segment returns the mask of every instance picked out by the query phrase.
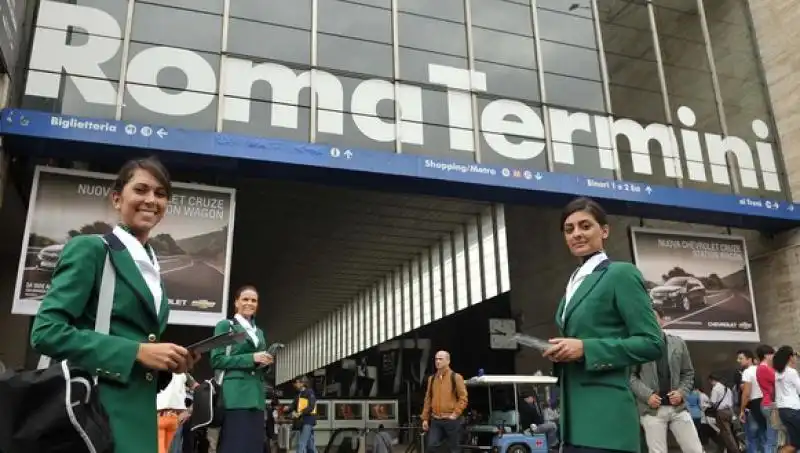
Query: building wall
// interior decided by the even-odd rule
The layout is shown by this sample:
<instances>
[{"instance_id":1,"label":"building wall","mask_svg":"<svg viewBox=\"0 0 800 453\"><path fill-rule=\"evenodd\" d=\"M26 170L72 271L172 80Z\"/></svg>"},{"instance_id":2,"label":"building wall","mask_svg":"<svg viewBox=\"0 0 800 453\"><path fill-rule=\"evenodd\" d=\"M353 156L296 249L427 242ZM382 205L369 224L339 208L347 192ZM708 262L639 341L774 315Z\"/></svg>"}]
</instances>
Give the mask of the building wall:
<instances>
[{"instance_id":1,"label":"building wall","mask_svg":"<svg viewBox=\"0 0 800 453\"><path fill-rule=\"evenodd\" d=\"M717 74L719 99L715 99L708 54L696 1L654 3L653 10L658 38L658 49L654 45L646 6L625 2L607 2L599 0L598 4L616 5L618 14L607 14L601 23L609 69L612 109L616 114L656 121L670 120L679 124L678 107L688 105L694 112L700 129L743 136L753 136L753 120L762 120L771 128L771 139L780 138L789 186L795 191L800 185L800 127L796 106L800 100L800 58L792 46L800 11L789 1L764 2L732 0L703 1L714 70ZM513 309L521 321L521 326L532 334L548 337L556 334L553 316L566 282L577 264L569 255L559 231L559 211L524 206L508 206L506 210ZM774 235L750 231L731 231L746 237L758 319L762 341L777 344L796 343L800 336L796 327L800 321L800 279L796 270L800 260L800 233L795 231ZM627 230L630 225L725 234L726 228L627 218L612 217L608 252L613 259L632 260ZM694 342L689 345L700 373L732 366L731 356L740 344ZM534 351L524 350L517 357L518 372L529 372L549 366ZM662 59L668 96L666 109L658 82L658 54ZM770 117L769 99L773 102L774 120Z\"/></svg>"},{"instance_id":2,"label":"building wall","mask_svg":"<svg viewBox=\"0 0 800 453\"><path fill-rule=\"evenodd\" d=\"M509 247L509 265L512 284L511 301L512 314L518 319L518 328L525 333L542 338L551 338L558 335L553 316L565 289L566 283L577 266L577 262L569 253L559 228L560 211L526 206L507 206L506 212ZM769 269L760 264L775 244L757 232L742 230L728 230L723 227L651 220L638 218L610 216L610 237L606 243L608 256L613 260L633 261L629 237L629 227L640 226L700 233L744 235L750 257L757 312L762 338L769 337L766 327L776 315L773 310L775 295ZM754 347L748 344L709 342L690 342L690 349L699 376L707 376L710 371L733 367L735 358L733 353L741 347ZM516 356L517 373L532 373L539 369L546 371L550 370L550 365L536 350L523 348Z\"/></svg>"},{"instance_id":3,"label":"building wall","mask_svg":"<svg viewBox=\"0 0 800 453\"><path fill-rule=\"evenodd\" d=\"M447 95L441 84L431 83L426 67L430 63L487 72L487 91L474 90L473 118L497 97L522 102L542 116L541 100L549 107L601 113L612 112L644 123L677 123L678 106L690 107L696 117L696 129L713 134L726 133L753 142L752 120L773 124L762 86L743 0L704 1L712 59L709 54L696 0L664 0L649 8L636 2L609 0L566 2L562 0L540 0L534 12L527 1L482 0L425 2L417 0L353 2L319 0L318 23L312 26L311 1L303 0L277 9L252 1L237 1L226 17L217 1L180 2L183 9L170 8L168 1L136 2L130 30L125 30L128 1L112 0L101 6L121 29L110 26L92 36L72 35L76 46L91 40L110 52L98 75L91 66L71 65L55 99L43 94L64 68L51 66L58 56L47 54L47 43L63 43L67 25L58 23L59 16L78 21L78 15L50 15L49 22L37 24L36 37L40 54L28 64L29 81L23 107L65 113L261 135L394 151L399 143L404 152L431 154L441 158L474 158L468 151L456 151L444 126L452 122L446 113ZM355 121L348 118L340 135L312 129L312 106L329 115L321 101L302 88L294 99L276 98L272 85L259 83L237 96L219 96L222 68L235 69L230 59L289 65L296 73L313 68L336 74L349 105L355 87L365 79L382 78L419 88L425 109L424 146L368 139ZM512 206L515 227L509 226L509 244L514 300L526 322L551 326L553 307L572 268L557 229L557 212ZM792 123L792 99L798 84L786 75L797 72L797 57L791 54L792 14L789 1L753 2L754 19L788 171L800 174L800 151L794 150L798 125ZM771 337L784 330L788 336L791 317L779 316L787 303L792 304L798 286L784 269L797 261L793 234L771 238L753 236L750 253L760 252L753 260L762 332ZM141 104L145 98L162 96L161 90L184 90L188 79L175 68L168 68L149 80L145 64L132 77L128 64L142 54L155 55L165 46L186 57L188 48L212 67L216 81L210 87L194 84L186 97L210 104L192 115L155 114ZM482 134L460 134L478 139L482 162L601 176L614 176L598 166L597 137L577 132L567 138L575 152L574 166L553 165L553 146L547 153L520 163L489 152L488 139L498 139L498 132L486 127ZM656 145L644 149L618 142L622 177L674 186ZM634 219L614 219L612 250L617 259L630 257L623 231ZM382 102L376 112L363 112L348 105L341 108L364 119L391 119L399 110ZM296 127L280 126L271 113L299 103ZM652 154L653 175L638 174L630 168L635 155ZM226 118L224 111L252 97L246 120ZM593 21L592 7L597 7L607 74L603 72ZM684 187L730 192L729 186L683 181ZM181 21L199 35L160 34ZM93 92L98 100L109 86L100 79L111 80L111 96L102 102L88 102L80 93ZM650 12L657 27L658 40L652 40ZM610 98L605 100L601 81L609 83ZM789 177L792 187L800 185L800 175ZM746 195L764 195L764 190L743 190ZM124 35L130 37L130 48L123 52ZM285 46L261 46L265 39ZM745 165L740 159L731 159L730 165ZM511 56L496 49L515 49ZM537 139L523 134L516 141ZM716 81L711 77L712 63L717 73ZM440 39L450 33L460 39ZM117 97L120 80L126 84ZM467 129L478 121L471 117Z\"/></svg>"},{"instance_id":4,"label":"building wall","mask_svg":"<svg viewBox=\"0 0 800 453\"><path fill-rule=\"evenodd\" d=\"M680 105L694 110L694 121L683 121L702 134L727 133L737 137L738 157L730 162L750 171L753 177L745 181L744 195L783 198L777 183L766 190L765 178L781 181L783 174L754 155L751 122L755 119L772 123L761 91L750 87L759 84L746 22L739 0L707 1L711 44L716 54L718 87L716 91L696 0L666 0L645 3L626 0L444 0L296 1L276 8L255 0L236 1L225 11L218 2L136 2L130 13L125 0L115 0L86 6L44 1L40 7L22 107L52 112L316 142L337 146L427 155L437 159L471 161L517 169L546 170L675 186L678 173L689 175L692 167L700 170L682 186L729 194L737 178L729 179L725 163L711 163L712 153L723 160L730 143L719 145L716 154L697 149L689 165L678 158L663 160L661 147L670 147L669 129L657 125L673 124ZM616 122L609 128L607 113L638 122L619 135L617 165L608 132L622 130ZM173 23L184 23L185 35L167 33ZM653 41L650 20L655 22L659 38ZM726 106L724 113L716 104L717 91ZM66 36L70 25L86 31ZM266 40L283 46L254 45ZM665 135L647 141L657 131Z\"/></svg>"},{"instance_id":5,"label":"building wall","mask_svg":"<svg viewBox=\"0 0 800 453\"><path fill-rule=\"evenodd\" d=\"M0 207L0 235L3 239L0 243L0 360L10 369L22 367L26 364L26 355L29 348L28 334L31 317L11 314L12 305L19 261L20 247L23 233L25 213L22 199L12 185L5 180L2 201L2 207Z\"/></svg>"},{"instance_id":6,"label":"building wall","mask_svg":"<svg viewBox=\"0 0 800 453\"><path fill-rule=\"evenodd\" d=\"M800 55L796 50L796 44L800 34L797 24L800 19L800 10L795 2L788 0L778 0L768 1L750 0L749 4L752 15L752 24L757 40L766 81L782 146L788 181L796 200L800 190L800 112L798 108L800 101ZM800 332L797 328L800 318L800 253L800 231L794 230L779 235L772 242L771 251L753 262L753 267L765 281L764 288L767 297L759 301L765 313L761 325L767 340L776 344L797 344L800 339Z\"/></svg>"}]
</instances>

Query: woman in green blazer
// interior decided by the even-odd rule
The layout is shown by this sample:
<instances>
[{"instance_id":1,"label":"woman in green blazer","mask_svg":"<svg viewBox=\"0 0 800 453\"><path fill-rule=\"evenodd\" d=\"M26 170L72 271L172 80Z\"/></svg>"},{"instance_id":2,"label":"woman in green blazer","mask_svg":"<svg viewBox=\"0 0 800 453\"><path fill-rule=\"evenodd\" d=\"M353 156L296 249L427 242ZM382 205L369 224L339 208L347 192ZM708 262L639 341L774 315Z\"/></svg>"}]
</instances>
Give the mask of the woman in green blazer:
<instances>
[{"instance_id":1,"label":"woman in green blazer","mask_svg":"<svg viewBox=\"0 0 800 453\"><path fill-rule=\"evenodd\" d=\"M266 352L267 346L264 332L255 325L255 316L258 306L258 293L255 287L249 285L238 289L234 294L236 314L232 320L223 320L216 324L215 335L233 331L247 333L245 342L225 348L214 349L211 353L211 364L216 373L222 373L222 384L225 409L225 416L219 439L218 453L263 453L265 437L265 403L266 396L264 381L266 367L273 362L273 357Z\"/></svg>"},{"instance_id":2,"label":"woman in green blazer","mask_svg":"<svg viewBox=\"0 0 800 453\"><path fill-rule=\"evenodd\" d=\"M573 272L555 316L561 337L549 340L553 346L543 354L554 363L560 382L561 424L560 431L565 453L587 453L607 451L639 452L641 446L639 420L636 402L628 384L631 367L655 360L661 356L662 335L640 272L630 263L610 261L604 252L604 243L609 234L607 215L599 204L587 198L578 198L567 205L561 217L561 228L571 253L580 260L580 266Z\"/></svg>"},{"instance_id":3,"label":"woman in green blazer","mask_svg":"<svg viewBox=\"0 0 800 453\"><path fill-rule=\"evenodd\" d=\"M67 360L73 365L98 375L99 397L108 417L115 445L115 453L157 452L157 425L156 396L159 390L159 371L184 372L192 365L193 359L185 348L172 344L159 342L168 320L169 308L161 283L157 259L147 241L151 231L160 221L165 213L171 190L168 173L157 160L150 158L129 161L121 169L112 187L111 196L114 209L118 212L120 223L113 231L115 245L107 248L101 237L94 235L77 236L66 244L54 271L49 289L33 322L30 342L35 350L56 360ZM98 291L107 253L116 269L113 308L108 335L93 331L98 302Z\"/></svg>"}]
</instances>

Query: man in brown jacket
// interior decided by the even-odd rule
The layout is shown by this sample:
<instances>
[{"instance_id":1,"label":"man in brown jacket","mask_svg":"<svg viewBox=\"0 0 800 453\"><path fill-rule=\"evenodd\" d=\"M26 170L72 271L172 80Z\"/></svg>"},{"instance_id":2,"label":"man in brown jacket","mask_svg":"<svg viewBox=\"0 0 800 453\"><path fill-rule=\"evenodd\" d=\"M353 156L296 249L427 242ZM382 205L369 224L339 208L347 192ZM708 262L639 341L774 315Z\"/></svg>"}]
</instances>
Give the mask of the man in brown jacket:
<instances>
[{"instance_id":1,"label":"man in brown jacket","mask_svg":"<svg viewBox=\"0 0 800 453\"><path fill-rule=\"evenodd\" d=\"M423 430L428 434L428 449L435 450L445 444L451 453L458 453L462 423L461 416L468 403L468 396L463 377L450 369L450 354L445 351L438 351L435 355L435 361L436 373L429 378L421 417Z\"/></svg>"}]
</instances>

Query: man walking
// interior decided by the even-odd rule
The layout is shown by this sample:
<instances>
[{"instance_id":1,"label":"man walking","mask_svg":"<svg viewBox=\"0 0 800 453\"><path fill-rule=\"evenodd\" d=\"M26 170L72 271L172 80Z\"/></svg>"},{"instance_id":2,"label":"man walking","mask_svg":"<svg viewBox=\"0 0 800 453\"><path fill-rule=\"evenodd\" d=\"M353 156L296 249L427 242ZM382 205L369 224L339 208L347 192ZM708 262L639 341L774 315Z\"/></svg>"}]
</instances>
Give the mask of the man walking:
<instances>
[{"instance_id":1,"label":"man walking","mask_svg":"<svg viewBox=\"0 0 800 453\"><path fill-rule=\"evenodd\" d=\"M306 376L302 376L295 379L294 384L297 394L292 404L292 416L295 426L299 431L296 448L296 453L317 453L314 429L316 422L316 400L314 392L309 386L309 380Z\"/></svg>"},{"instance_id":2,"label":"man walking","mask_svg":"<svg viewBox=\"0 0 800 453\"><path fill-rule=\"evenodd\" d=\"M458 453L462 423L461 416L468 403L468 396L463 377L450 369L450 354L445 351L438 351L435 355L435 374L429 378L421 416L423 430L427 432L428 438L428 448L434 450L445 444L451 453Z\"/></svg>"},{"instance_id":3,"label":"man walking","mask_svg":"<svg viewBox=\"0 0 800 453\"><path fill-rule=\"evenodd\" d=\"M644 430L647 446L650 453L668 453L667 429L671 430L683 453L702 453L703 449L692 418L686 406L685 398L693 389L695 374L686 344L681 338L661 332L664 337L662 356L660 360L644 364L632 373L630 381L631 387L639 402L641 424ZM657 307L653 307L660 325L664 325L663 312Z\"/></svg>"}]
</instances>

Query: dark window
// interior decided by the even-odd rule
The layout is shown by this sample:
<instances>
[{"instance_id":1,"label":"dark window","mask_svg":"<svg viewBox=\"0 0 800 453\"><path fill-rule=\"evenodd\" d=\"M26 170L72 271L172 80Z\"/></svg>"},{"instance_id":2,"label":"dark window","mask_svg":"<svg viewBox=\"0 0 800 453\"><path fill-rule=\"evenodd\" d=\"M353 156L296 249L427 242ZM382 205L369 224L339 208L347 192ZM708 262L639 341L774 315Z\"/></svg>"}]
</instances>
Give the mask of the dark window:
<instances>
[{"instance_id":1,"label":"dark window","mask_svg":"<svg viewBox=\"0 0 800 453\"><path fill-rule=\"evenodd\" d=\"M217 15L153 5L138 2L134 10L131 34L131 41L138 42L163 45L210 52L219 53L221 48L222 17ZM180 32L176 32L176 28L180 29Z\"/></svg>"},{"instance_id":2,"label":"dark window","mask_svg":"<svg viewBox=\"0 0 800 453\"><path fill-rule=\"evenodd\" d=\"M230 13L231 17L244 19L309 30L311 29L311 0L272 1L254 0L235 0L230 3Z\"/></svg>"},{"instance_id":3,"label":"dark window","mask_svg":"<svg viewBox=\"0 0 800 453\"><path fill-rule=\"evenodd\" d=\"M228 53L264 59L310 65L311 43L311 36L308 31L287 27L279 26L239 19L231 19L228 35ZM269 45L265 43L280 43L280 45Z\"/></svg>"}]
</instances>

